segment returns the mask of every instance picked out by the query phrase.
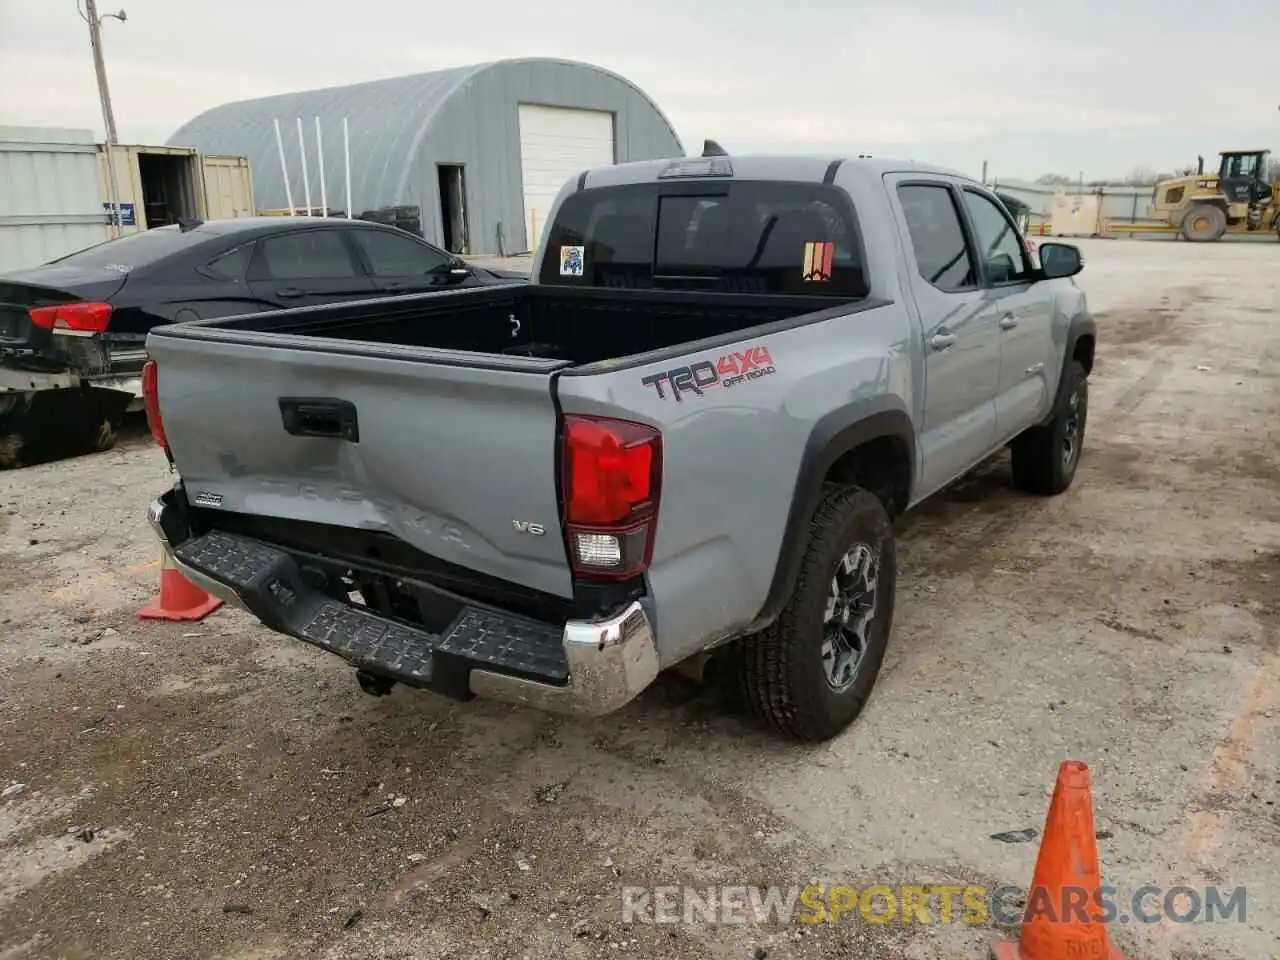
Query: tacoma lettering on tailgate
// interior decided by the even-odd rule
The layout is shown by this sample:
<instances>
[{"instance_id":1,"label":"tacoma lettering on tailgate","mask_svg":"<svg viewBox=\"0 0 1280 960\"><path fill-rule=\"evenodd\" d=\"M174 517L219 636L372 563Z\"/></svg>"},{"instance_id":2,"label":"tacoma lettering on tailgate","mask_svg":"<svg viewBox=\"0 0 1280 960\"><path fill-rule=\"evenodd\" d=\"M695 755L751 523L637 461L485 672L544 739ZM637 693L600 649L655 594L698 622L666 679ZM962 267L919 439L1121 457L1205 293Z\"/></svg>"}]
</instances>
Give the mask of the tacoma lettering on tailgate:
<instances>
[{"instance_id":1,"label":"tacoma lettering on tailgate","mask_svg":"<svg viewBox=\"0 0 1280 960\"><path fill-rule=\"evenodd\" d=\"M668 394L678 402L683 402L685 393L702 398L707 390L719 388L728 389L749 380L754 380L777 372L768 348L757 346L720 356L715 362L705 359L644 377L641 383L654 388L659 399L667 399Z\"/></svg>"}]
</instances>

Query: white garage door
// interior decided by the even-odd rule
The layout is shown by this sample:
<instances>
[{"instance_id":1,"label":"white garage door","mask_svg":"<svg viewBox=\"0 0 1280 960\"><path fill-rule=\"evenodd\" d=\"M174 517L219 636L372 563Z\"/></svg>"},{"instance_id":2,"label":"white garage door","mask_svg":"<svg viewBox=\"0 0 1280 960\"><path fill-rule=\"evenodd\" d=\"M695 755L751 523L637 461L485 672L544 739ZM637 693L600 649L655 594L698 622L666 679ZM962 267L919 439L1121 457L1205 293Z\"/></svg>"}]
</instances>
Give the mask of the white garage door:
<instances>
[{"instance_id":1,"label":"white garage door","mask_svg":"<svg viewBox=\"0 0 1280 960\"><path fill-rule=\"evenodd\" d=\"M518 110L526 236L531 247L538 244L555 197L566 181L588 168L614 164L615 160L613 115L608 112L520 104Z\"/></svg>"}]
</instances>

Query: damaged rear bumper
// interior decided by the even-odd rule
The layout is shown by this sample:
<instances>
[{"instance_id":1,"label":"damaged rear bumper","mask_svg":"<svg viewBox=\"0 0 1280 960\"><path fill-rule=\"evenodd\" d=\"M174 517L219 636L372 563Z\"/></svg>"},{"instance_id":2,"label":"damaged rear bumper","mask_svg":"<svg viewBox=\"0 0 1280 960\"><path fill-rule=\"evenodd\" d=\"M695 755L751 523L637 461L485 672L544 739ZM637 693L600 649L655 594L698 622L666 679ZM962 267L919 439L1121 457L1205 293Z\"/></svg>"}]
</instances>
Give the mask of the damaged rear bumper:
<instances>
[{"instance_id":1,"label":"damaged rear bumper","mask_svg":"<svg viewBox=\"0 0 1280 960\"><path fill-rule=\"evenodd\" d=\"M216 531L191 538L184 510L176 509L175 488L151 503L147 518L174 567L189 581L212 595L252 613L267 627L343 657L359 669L387 679L462 699L476 696L562 714L602 716L622 707L654 680L660 668L654 627L642 603L635 601L607 619L548 624L481 604L462 601L451 623L435 632L386 617L357 603L341 600L309 584L293 555L268 543Z\"/></svg>"}]
</instances>

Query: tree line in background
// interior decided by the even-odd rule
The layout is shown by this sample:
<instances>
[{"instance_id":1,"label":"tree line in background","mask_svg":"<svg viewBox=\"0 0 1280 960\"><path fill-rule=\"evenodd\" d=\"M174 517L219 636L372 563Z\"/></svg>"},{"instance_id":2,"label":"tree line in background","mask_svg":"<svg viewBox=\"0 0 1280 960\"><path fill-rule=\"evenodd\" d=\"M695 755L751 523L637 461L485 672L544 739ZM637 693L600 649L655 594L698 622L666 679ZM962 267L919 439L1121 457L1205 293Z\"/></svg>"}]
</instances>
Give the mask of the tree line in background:
<instances>
[{"instance_id":1,"label":"tree line in background","mask_svg":"<svg viewBox=\"0 0 1280 960\"><path fill-rule=\"evenodd\" d=\"M1159 182L1177 177L1192 175L1196 173L1196 166L1188 165L1169 172L1158 172L1153 168L1143 166L1135 167L1127 176L1117 179L1085 180L1084 187L1114 186L1119 185L1150 187ZM1079 186L1080 178L1062 174L1048 173L1037 178L1036 184L1051 186ZM1280 160L1271 159L1269 166L1268 179L1273 183L1280 183ZM1211 172L1209 168L1211 161L1206 157L1206 172Z\"/></svg>"}]
</instances>

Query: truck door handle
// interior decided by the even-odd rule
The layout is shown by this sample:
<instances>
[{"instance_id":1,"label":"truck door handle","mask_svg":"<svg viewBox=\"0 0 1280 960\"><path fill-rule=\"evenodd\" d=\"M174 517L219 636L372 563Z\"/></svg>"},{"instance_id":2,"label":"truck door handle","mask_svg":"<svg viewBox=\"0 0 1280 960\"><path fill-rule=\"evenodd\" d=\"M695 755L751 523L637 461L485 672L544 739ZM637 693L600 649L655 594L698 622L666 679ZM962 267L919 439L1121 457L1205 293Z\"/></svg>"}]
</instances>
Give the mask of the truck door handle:
<instances>
[{"instance_id":1,"label":"truck door handle","mask_svg":"<svg viewBox=\"0 0 1280 960\"><path fill-rule=\"evenodd\" d=\"M354 443L360 442L356 407L348 401L332 398L293 398L281 397L279 403L283 425L286 432L292 436L342 439Z\"/></svg>"},{"instance_id":2,"label":"truck door handle","mask_svg":"<svg viewBox=\"0 0 1280 960\"><path fill-rule=\"evenodd\" d=\"M281 298L289 299L301 297L305 295L305 291L300 288L294 287L285 287L277 290L276 295Z\"/></svg>"},{"instance_id":3,"label":"truck door handle","mask_svg":"<svg viewBox=\"0 0 1280 960\"><path fill-rule=\"evenodd\" d=\"M1015 328L1018 324L1018 320L1016 316L1012 314L1006 314L1000 320L999 325L1002 330L1009 330Z\"/></svg>"},{"instance_id":4,"label":"truck door handle","mask_svg":"<svg viewBox=\"0 0 1280 960\"><path fill-rule=\"evenodd\" d=\"M930 341L930 345L934 350L941 351L949 348L957 342L957 335L947 332L935 334Z\"/></svg>"}]
</instances>

